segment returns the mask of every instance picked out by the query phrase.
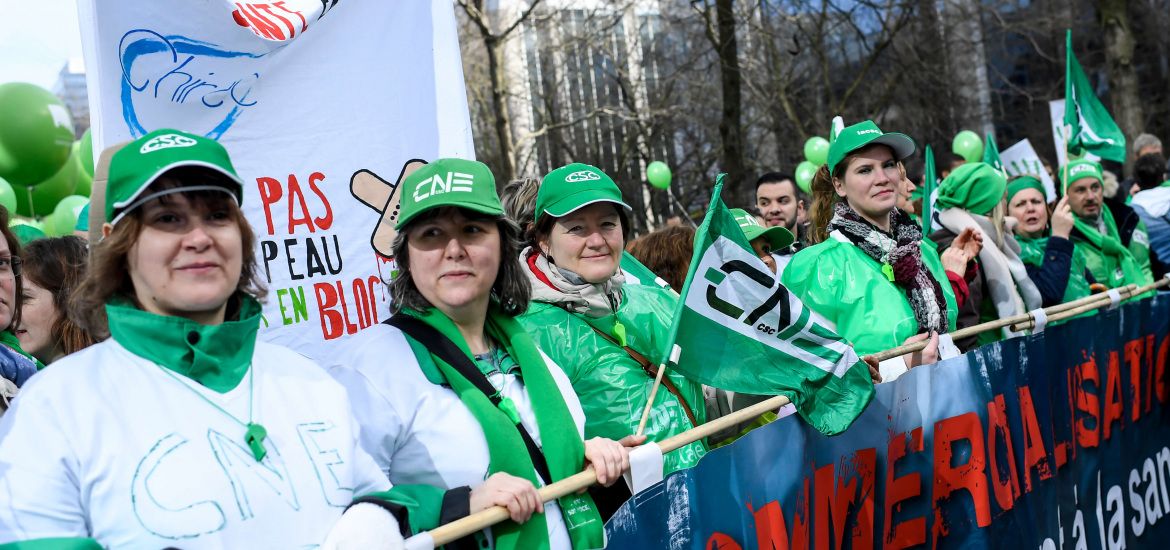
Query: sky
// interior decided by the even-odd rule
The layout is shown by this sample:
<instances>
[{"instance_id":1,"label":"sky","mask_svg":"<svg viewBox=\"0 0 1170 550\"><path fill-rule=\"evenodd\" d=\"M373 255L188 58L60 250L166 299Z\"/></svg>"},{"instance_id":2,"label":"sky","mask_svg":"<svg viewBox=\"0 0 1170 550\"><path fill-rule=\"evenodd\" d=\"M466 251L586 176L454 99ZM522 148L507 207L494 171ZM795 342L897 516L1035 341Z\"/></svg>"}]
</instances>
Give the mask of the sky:
<instances>
[{"instance_id":1,"label":"sky","mask_svg":"<svg viewBox=\"0 0 1170 550\"><path fill-rule=\"evenodd\" d=\"M82 51L77 12L77 0L0 0L0 49L0 83L17 81L30 82L48 89L52 88L62 67L72 58L81 58Z\"/></svg>"}]
</instances>

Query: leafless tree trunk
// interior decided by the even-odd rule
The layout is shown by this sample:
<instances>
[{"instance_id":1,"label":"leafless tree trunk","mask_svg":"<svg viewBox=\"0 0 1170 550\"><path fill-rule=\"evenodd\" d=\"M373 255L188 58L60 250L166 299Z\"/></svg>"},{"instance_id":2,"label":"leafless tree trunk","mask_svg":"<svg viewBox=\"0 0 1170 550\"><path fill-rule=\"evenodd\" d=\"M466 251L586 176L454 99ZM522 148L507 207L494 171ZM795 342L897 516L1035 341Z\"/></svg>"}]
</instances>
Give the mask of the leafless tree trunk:
<instances>
[{"instance_id":1,"label":"leafless tree trunk","mask_svg":"<svg viewBox=\"0 0 1170 550\"><path fill-rule=\"evenodd\" d=\"M1109 77L1112 113L1130 144L1144 129L1143 105L1139 94L1139 83L1134 64L1135 39L1131 29L1126 0L1100 0L1098 6L1104 38L1107 69ZM1132 171L1133 152L1131 147L1127 147L1125 169L1126 175L1130 175Z\"/></svg>"}]
</instances>

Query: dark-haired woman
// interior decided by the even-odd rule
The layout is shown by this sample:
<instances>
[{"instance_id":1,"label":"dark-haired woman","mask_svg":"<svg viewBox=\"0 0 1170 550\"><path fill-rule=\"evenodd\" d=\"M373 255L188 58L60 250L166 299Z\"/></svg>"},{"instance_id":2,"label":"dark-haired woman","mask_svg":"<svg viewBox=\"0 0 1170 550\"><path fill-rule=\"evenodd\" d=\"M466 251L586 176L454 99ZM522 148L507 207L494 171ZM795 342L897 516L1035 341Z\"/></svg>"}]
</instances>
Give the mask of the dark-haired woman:
<instances>
[{"instance_id":1,"label":"dark-haired woman","mask_svg":"<svg viewBox=\"0 0 1170 550\"><path fill-rule=\"evenodd\" d=\"M84 277L88 253L85 240L74 236L40 239L25 246L22 268L24 297L22 307L21 323L15 332L23 349L46 365L64 356L81 350L96 342L92 335L68 316L68 299Z\"/></svg>"},{"instance_id":2,"label":"dark-haired woman","mask_svg":"<svg viewBox=\"0 0 1170 550\"><path fill-rule=\"evenodd\" d=\"M0 206L0 289L0 350L0 415L4 412L17 391L43 364L23 349L15 333L16 328L20 321L23 298L21 268L21 245L17 236L9 226L9 212Z\"/></svg>"},{"instance_id":3,"label":"dark-haired woman","mask_svg":"<svg viewBox=\"0 0 1170 550\"><path fill-rule=\"evenodd\" d=\"M519 227L505 218L490 170L483 163L459 159L439 159L415 171L405 180L393 251L400 271L391 285L394 315L389 322L371 327L352 338L330 372L349 389L365 445L399 491L410 495L422 505L409 521L413 530L428 529L496 505L507 507L511 519L477 535L480 543L502 549L601 547L603 543L602 519L589 494L569 495L542 505L536 487L566 478L592 464L601 483L612 484L628 466L627 445L636 440L583 439L584 415L567 379L513 317L527 308L530 289L519 263Z\"/></svg>"},{"instance_id":4,"label":"dark-haired woman","mask_svg":"<svg viewBox=\"0 0 1170 550\"><path fill-rule=\"evenodd\" d=\"M873 354L912 341L930 339L925 351L881 362L879 369L883 380L892 380L909 368L937 361L937 334L953 331L958 308L946 270L962 274L970 257L962 256L963 247L955 247L946 269L932 244L923 242L919 226L904 212L895 207L903 177L898 164L916 150L913 141L903 134L882 132L873 122L867 121L842 129L831 144L828 161L814 176L811 239L819 244L798 251L782 276L782 283L807 306L836 326L837 332L850 341L859 355Z\"/></svg>"},{"instance_id":5,"label":"dark-haired woman","mask_svg":"<svg viewBox=\"0 0 1170 550\"><path fill-rule=\"evenodd\" d=\"M30 547L77 548L313 548L329 537L335 542L356 540L353 532L380 526L379 539L402 545L396 516L386 507L366 501L346 510L357 495L390 489L389 483L360 445L345 391L318 366L286 348L257 341L261 290L254 260L255 238L239 207L244 189L223 147L209 139L173 130L156 130L125 146L112 157L106 198L104 235L72 307L88 331L109 334L110 339L60 359L25 385L0 427L0 542L31 541ZM333 527L356 515L364 517L348 530Z\"/></svg>"}]
</instances>

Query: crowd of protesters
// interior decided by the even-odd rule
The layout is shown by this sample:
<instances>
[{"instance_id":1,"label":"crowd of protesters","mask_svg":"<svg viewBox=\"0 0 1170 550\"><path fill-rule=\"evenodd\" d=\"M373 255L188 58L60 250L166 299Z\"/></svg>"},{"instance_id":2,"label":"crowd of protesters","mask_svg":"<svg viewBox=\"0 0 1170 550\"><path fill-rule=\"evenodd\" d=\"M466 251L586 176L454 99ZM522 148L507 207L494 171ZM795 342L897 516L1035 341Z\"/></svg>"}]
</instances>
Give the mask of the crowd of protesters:
<instances>
[{"instance_id":1,"label":"crowd of protesters","mask_svg":"<svg viewBox=\"0 0 1170 550\"><path fill-rule=\"evenodd\" d=\"M619 482L635 446L675 435L765 397L729 394L670 370L655 384L694 250L694 226L672 225L633 239L630 208L612 177L592 165L576 163L498 187L486 164L462 159L436 159L405 178L393 249L399 272L390 285L392 317L347 340L325 365L257 338L264 290L256 274L255 237L240 208L245 192L226 150L212 139L160 129L119 150L111 159L99 241L74 237L38 238L10 230L7 212L0 208L0 392L6 412L0 423L0 541L50 541L60 548L212 546L398 548L405 537L499 505L511 518L459 542L495 548L592 548L604 545L603 523L630 494ZM927 198L907 169L918 149L911 138L865 121L840 129L806 193L784 172L768 172L755 181L755 205L728 205L753 253L801 302L866 356L907 343L926 341L921 351L870 364L874 382L891 381L914 367L938 362L940 342L956 330L1163 276L1170 261L1170 184L1160 142L1146 134L1135 141L1134 179L1106 192L1109 176L1098 162L1075 160L1053 171L1060 195L1051 202L1038 174L1008 178L993 166L944 155L936 194ZM775 411L664 455L664 472L691 467L711 449L782 413ZM227 464L263 465L258 478L273 487L222 509L213 496L239 490ZM591 465L602 487L543 502L537 488L570 477ZM413 188L449 171L470 175L468 192L418 195ZM1005 328L953 342L961 350L1020 334ZM664 285L638 281L622 268L639 259ZM204 498L190 508L168 499L180 494ZM162 147L176 134L189 146ZM250 521L226 521L229 512Z\"/></svg>"}]
</instances>

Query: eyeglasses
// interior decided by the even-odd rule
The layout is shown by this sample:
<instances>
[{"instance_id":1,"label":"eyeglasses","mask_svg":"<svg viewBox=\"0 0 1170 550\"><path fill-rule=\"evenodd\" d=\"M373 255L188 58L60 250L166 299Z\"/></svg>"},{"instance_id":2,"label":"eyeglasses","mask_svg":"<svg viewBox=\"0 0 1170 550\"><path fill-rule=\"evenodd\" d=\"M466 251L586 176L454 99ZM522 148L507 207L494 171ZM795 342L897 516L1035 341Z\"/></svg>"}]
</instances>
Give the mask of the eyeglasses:
<instances>
[{"instance_id":1,"label":"eyeglasses","mask_svg":"<svg viewBox=\"0 0 1170 550\"><path fill-rule=\"evenodd\" d=\"M8 257L0 257L0 278L5 279L10 279L20 275L22 263L22 259L17 256L10 256Z\"/></svg>"}]
</instances>

